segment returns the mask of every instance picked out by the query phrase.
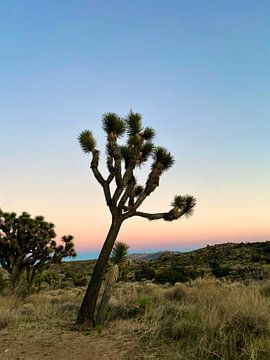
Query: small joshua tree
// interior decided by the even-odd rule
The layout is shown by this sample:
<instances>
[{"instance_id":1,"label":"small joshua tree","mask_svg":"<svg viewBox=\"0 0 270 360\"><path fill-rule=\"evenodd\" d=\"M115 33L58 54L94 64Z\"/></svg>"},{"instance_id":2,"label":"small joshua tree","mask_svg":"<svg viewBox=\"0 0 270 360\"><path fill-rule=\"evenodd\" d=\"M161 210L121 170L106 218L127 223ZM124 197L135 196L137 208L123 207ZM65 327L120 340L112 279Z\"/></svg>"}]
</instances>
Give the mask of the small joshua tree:
<instances>
[{"instance_id":1,"label":"small joshua tree","mask_svg":"<svg viewBox=\"0 0 270 360\"><path fill-rule=\"evenodd\" d=\"M110 265L106 273L104 283L104 289L100 303L97 311L96 320L96 325L102 325L105 320L109 301L111 296L111 292L114 285L123 274L123 272L128 262L128 245L122 242L116 242L112 250L110 261Z\"/></svg>"},{"instance_id":2,"label":"small joshua tree","mask_svg":"<svg viewBox=\"0 0 270 360\"><path fill-rule=\"evenodd\" d=\"M106 113L103 117L103 129L107 136L107 142L106 146L107 154L107 166L109 173L106 179L99 170L99 151L96 147L96 142L91 131L87 130L83 131L79 136L79 140L82 150L86 153L92 154L91 169L96 179L103 188L106 203L110 210L112 219L110 228L95 266L76 321L76 328L81 329L95 327L95 313L97 300L107 263L121 226L124 221L134 216L144 217L150 220L162 219L168 221L176 220L185 215L188 216L192 215L196 201L193 196L187 195L183 196L179 195L175 196L171 204L173 208L167 212L155 213L149 213L138 211L139 207L150 194L159 186L159 182L161 175L173 165L174 161L173 157L165 148L156 146L152 143L155 133L153 129L148 127L143 128L140 114L131 111L124 119L113 113ZM137 184L134 172L137 168L141 167L150 158L152 158L152 165L145 184L142 186ZM127 136L126 143L122 146L118 141L125 133ZM111 186L115 181L114 192Z\"/></svg>"},{"instance_id":3,"label":"small joshua tree","mask_svg":"<svg viewBox=\"0 0 270 360\"><path fill-rule=\"evenodd\" d=\"M62 237L63 245L58 245L54 239L56 236L53 223L47 223L41 215L31 219L30 214L23 212L19 217L14 213L3 212L0 208L0 265L11 274L11 283L14 288L18 284L23 274L26 274L26 280L31 285L36 275L45 269L49 267L51 263L57 263L61 262L62 258L70 256L73 257L77 255L74 249L73 238L71 235Z\"/></svg>"}]
</instances>

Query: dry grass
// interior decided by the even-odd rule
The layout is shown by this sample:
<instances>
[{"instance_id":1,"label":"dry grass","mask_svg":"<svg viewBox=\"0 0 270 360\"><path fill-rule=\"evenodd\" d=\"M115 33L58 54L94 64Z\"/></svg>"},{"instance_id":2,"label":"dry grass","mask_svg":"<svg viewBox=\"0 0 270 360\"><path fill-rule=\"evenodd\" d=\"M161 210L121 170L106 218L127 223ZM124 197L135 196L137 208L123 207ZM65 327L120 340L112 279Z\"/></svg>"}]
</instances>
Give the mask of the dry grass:
<instances>
[{"instance_id":1,"label":"dry grass","mask_svg":"<svg viewBox=\"0 0 270 360\"><path fill-rule=\"evenodd\" d=\"M256 283L246 286L239 283L229 284L214 280L197 280L188 285L178 284L170 288L166 288L151 284L145 286L139 285L120 291L116 291L114 301L116 297L119 305L129 303L129 306L138 307L139 320L145 325L144 334L139 337L146 343L150 341L159 343L160 340L164 339L171 344L168 349L167 358L174 359L192 359L211 360L220 359L227 360L270 359L270 299L266 290L269 285Z\"/></svg>"},{"instance_id":2,"label":"dry grass","mask_svg":"<svg viewBox=\"0 0 270 360\"><path fill-rule=\"evenodd\" d=\"M96 332L95 344L105 348L110 333L110 340L116 347L122 345L128 349L122 359L150 359L221 360L265 360L270 359L270 308L269 283L256 283L246 286L239 283L229 284L214 280L197 280L187 285L177 284L172 287L160 286L150 283L119 283L115 288L110 302L109 313L110 324ZM74 322L83 294L83 290L79 288L60 290L53 290L31 295L23 299L12 296L0 296L0 333L6 330L10 335L21 332L26 334L30 331L37 340L41 338L40 334L52 334L60 329L70 330L70 325ZM72 332L72 338L75 345L78 334ZM89 339L89 347L94 346ZM134 342L131 347L128 342ZM111 331L113 327L113 336Z\"/></svg>"}]
</instances>

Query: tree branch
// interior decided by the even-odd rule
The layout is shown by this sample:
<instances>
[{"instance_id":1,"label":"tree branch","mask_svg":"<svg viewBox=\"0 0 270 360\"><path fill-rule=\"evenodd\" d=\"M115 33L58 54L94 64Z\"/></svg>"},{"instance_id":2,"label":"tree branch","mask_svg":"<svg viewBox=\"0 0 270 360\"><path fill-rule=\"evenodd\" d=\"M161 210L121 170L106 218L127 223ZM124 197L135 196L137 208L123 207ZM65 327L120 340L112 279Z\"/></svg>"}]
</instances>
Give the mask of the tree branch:
<instances>
[{"instance_id":1,"label":"tree branch","mask_svg":"<svg viewBox=\"0 0 270 360\"><path fill-rule=\"evenodd\" d=\"M166 212L160 213L150 213L140 212L136 212L132 215L137 216L138 216L146 218L152 221L153 220L164 219L164 218L167 214Z\"/></svg>"},{"instance_id":2,"label":"tree branch","mask_svg":"<svg viewBox=\"0 0 270 360\"><path fill-rule=\"evenodd\" d=\"M178 219L184 215L185 215L185 211L181 211L175 207L170 210L171 211L159 213L147 213L138 211L134 211L134 209L124 214L124 220L125 220L130 217L135 216L143 217L148 219L150 220L154 220L163 219L166 221L173 221Z\"/></svg>"},{"instance_id":3,"label":"tree branch","mask_svg":"<svg viewBox=\"0 0 270 360\"><path fill-rule=\"evenodd\" d=\"M118 207L121 211L122 210L124 206L128 199L131 195L135 185L135 178L134 180L130 182L126 188L126 189L122 197L119 202Z\"/></svg>"},{"instance_id":4,"label":"tree branch","mask_svg":"<svg viewBox=\"0 0 270 360\"><path fill-rule=\"evenodd\" d=\"M102 175L98 169L99 157L99 151L97 150L92 151L93 157L91 164L91 168L94 175L97 180L101 185L103 188L104 193L106 201L108 206L111 207L112 203L111 195L110 193L109 182L104 179Z\"/></svg>"}]
</instances>

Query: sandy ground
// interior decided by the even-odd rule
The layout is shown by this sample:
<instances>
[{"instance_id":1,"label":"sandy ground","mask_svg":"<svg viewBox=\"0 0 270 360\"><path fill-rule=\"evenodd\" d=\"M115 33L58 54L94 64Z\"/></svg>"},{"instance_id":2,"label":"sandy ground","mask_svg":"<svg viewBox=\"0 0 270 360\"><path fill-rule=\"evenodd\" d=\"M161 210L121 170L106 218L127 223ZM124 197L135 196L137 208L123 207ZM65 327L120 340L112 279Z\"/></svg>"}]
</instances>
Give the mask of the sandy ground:
<instances>
[{"instance_id":1,"label":"sandy ground","mask_svg":"<svg viewBox=\"0 0 270 360\"><path fill-rule=\"evenodd\" d=\"M113 360L146 358L138 355L136 351L136 345L134 339L129 335L121 335L121 338L117 333L117 326L111 326L100 334L96 331L86 332L82 333L65 329L58 329L50 331L38 332L32 330L20 331L12 331L4 330L0 331L0 360L27 360L53 359L65 360L63 359L80 360L113 359Z\"/></svg>"}]
</instances>

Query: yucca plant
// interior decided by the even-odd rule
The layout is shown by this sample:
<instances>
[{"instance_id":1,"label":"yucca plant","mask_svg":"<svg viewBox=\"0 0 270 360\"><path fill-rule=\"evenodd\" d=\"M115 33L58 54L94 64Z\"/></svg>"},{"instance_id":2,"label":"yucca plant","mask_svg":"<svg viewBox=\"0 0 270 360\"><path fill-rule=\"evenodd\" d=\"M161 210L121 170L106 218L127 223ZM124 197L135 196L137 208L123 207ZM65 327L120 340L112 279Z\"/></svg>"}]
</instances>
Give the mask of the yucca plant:
<instances>
[{"instance_id":1,"label":"yucca plant","mask_svg":"<svg viewBox=\"0 0 270 360\"><path fill-rule=\"evenodd\" d=\"M143 127L141 115L131 111L124 119L113 113L106 113L102 118L103 129L107 135L107 144L106 142L108 176L104 178L99 169L99 151L91 131L85 130L79 136L79 141L83 151L92 154L91 169L96 179L102 187L107 205L112 215L112 220L110 228L95 266L77 318L75 328L80 329L95 327L95 313L97 300L107 264L121 226L124 221L134 216L144 217L150 220L162 219L170 222L184 216L191 216L197 201L190 195L175 197L172 203L172 209L166 212L156 213L140 212L139 208L144 201L159 185L161 175L173 165L174 159L170 152L163 147L155 146L152 142L156 132L150 127ZM135 169L142 166L147 160L152 158L152 164L145 185L137 184L134 173ZM127 137L124 144L119 144L119 140L125 133Z\"/></svg>"},{"instance_id":2,"label":"yucca plant","mask_svg":"<svg viewBox=\"0 0 270 360\"><path fill-rule=\"evenodd\" d=\"M122 242L116 242L114 246L111 254L109 267L105 277L104 285L104 289L100 303L97 311L96 320L96 325L102 325L105 321L108 304L111 296L111 292L114 285L123 274L124 269L127 264L128 260L128 245Z\"/></svg>"}]
</instances>

